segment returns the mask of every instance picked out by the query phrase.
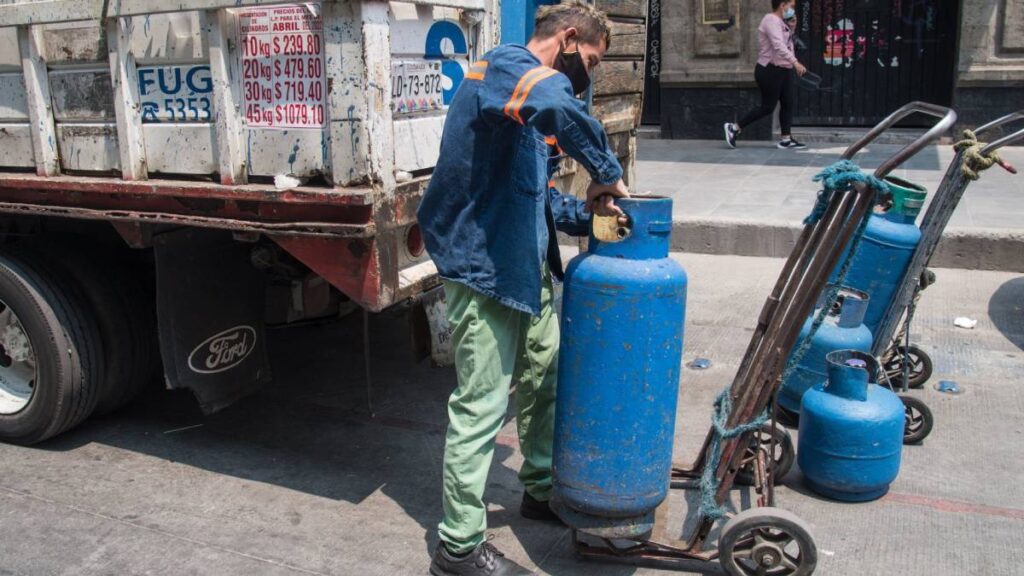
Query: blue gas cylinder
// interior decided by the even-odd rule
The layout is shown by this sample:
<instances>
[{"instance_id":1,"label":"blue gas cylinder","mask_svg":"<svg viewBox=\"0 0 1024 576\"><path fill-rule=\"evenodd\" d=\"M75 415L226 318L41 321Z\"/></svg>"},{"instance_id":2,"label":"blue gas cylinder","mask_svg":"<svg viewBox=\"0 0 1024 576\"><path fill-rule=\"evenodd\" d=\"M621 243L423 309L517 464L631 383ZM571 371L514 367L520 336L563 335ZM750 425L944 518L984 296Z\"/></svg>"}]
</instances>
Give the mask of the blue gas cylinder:
<instances>
[{"instance_id":1,"label":"blue gas cylinder","mask_svg":"<svg viewBox=\"0 0 1024 576\"><path fill-rule=\"evenodd\" d=\"M873 338L872 333L863 323L865 312L870 300L867 294L861 291L845 287L840 288L835 302L822 323L811 339L810 345L803 357L784 381L777 397L779 405L794 413L799 413L801 400L805 392L817 384L825 380L827 376L827 366L826 355L832 351L849 349L869 352L872 346ZM819 302L818 307L805 322L798 338L797 342L802 342L810 332L814 320L819 313L823 302Z\"/></svg>"},{"instance_id":2,"label":"blue gas cylinder","mask_svg":"<svg viewBox=\"0 0 1024 576\"><path fill-rule=\"evenodd\" d=\"M921 237L921 232L914 222L923 205L928 190L916 184L891 176L885 178L893 195L893 205L887 212L874 214L870 216L861 242L853 258L843 285L862 290L871 296L865 316L864 323L872 332L876 331L890 302L894 297ZM843 258L830 277L830 282L836 283Z\"/></svg>"},{"instance_id":3,"label":"blue gas cylinder","mask_svg":"<svg viewBox=\"0 0 1024 576\"><path fill-rule=\"evenodd\" d=\"M830 498L847 501L864 501L876 499L885 494L899 472L904 428L904 406L897 395L883 387L868 382L878 371L877 361L868 353L842 349L828 354L828 379L805 393L801 405L798 450L798 462L809 487L816 492Z\"/></svg>"},{"instance_id":4,"label":"blue gas cylinder","mask_svg":"<svg viewBox=\"0 0 1024 576\"><path fill-rule=\"evenodd\" d=\"M582 531L606 537L639 537L652 529L655 509L668 494L683 338L687 275L680 265L668 257L673 207L670 198L636 197L616 201L630 219L629 225L618 227L615 241L590 240L589 251L574 258L567 268L563 296L553 459L552 507L568 525Z\"/></svg>"}]
</instances>

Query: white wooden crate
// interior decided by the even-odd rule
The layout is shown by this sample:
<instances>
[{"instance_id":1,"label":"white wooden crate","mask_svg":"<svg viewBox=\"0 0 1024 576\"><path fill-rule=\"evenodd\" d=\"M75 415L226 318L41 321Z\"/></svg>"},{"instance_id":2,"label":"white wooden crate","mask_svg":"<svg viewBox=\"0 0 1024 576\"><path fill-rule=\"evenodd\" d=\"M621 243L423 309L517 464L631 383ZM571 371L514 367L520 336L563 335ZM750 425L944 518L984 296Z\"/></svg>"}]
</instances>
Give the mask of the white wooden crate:
<instances>
[{"instance_id":1,"label":"white wooden crate","mask_svg":"<svg viewBox=\"0 0 1024 576\"><path fill-rule=\"evenodd\" d=\"M323 179L335 186L374 184L380 189L393 190L396 172L416 172L431 168L436 161L447 100L453 94L470 62L492 46L498 32L496 0L432 0L411 2L335 1L289 4L255 1L123 0L109 4L105 14L102 0L30 0L0 4L0 168L33 168L42 176L66 172L115 173L128 180L216 174L227 185L280 174ZM440 73L444 95L424 104L428 109L411 111L403 103L393 108L392 75L419 68L417 61ZM255 96L265 97L267 88L273 92L258 110L272 109L273 118L252 113ZM245 80L246 72L284 64L269 77ZM246 44L277 47L278 53L246 52Z\"/></svg>"}]
</instances>

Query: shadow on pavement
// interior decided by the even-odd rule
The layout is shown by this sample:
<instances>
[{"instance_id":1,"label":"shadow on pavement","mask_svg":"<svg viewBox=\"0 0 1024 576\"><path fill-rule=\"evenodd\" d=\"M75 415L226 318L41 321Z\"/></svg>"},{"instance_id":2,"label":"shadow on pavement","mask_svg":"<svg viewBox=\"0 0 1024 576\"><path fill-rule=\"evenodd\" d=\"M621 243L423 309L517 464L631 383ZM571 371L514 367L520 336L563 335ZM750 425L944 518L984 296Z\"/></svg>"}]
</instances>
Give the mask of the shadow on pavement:
<instances>
[{"instance_id":1,"label":"shadow on pavement","mask_svg":"<svg viewBox=\"0 0 1024 576\"><path fill-rule=\"evenodd\" d=\"M1001 285L992 296L989 301L988 314L996 328L1011 342L1020 349L1024 351L1024 277L1019 277L1008 281Z\"/></svg>"},{"instance_id":2,"label":"shadow on pavement","mask_svg":"<svg viewBox=\"0 0 1024 576\"><path fill-rule=\"evenodd\" d=\"M218 474L271 485L332 500L360 505L378 491L399 506L415 526L400 518L395 529L422 536L423 570L437 542L436 528L441 516L441 464L447 420L446 401L455 383L454 371L414 362L403 319L376 316L371 324L374 415L368 414L361 342L361 319L358 315L329 324L275 330L268 335L275 383L217 414L203 417L189 391L154 390L129 407L108 417L92 419L82 426L39 446L42 450L65 451L96 443L136 452ZM555 576L591 575L630 576L641 567L681 570L689 573L722 574L718 562L584 559L574 553L569 530L563 526L523 519L518 512L523 489L517 478L518 460L515 437L500 436L487 487L489 531L507 526L534 565ZM671 538L690 536L700 495L698 490L673 490L670 497L680 509L670 514L668 532ZM755 505L751 489L737 487L740 510ZM356 523L377 513L368 505L350 511ZM515 544L507 540L496 542L501 549L510 550ZM795 483L795 469L786 479L787 486ZM717 541L717 527L707 542Z\"/></svg>"},{"instance_id":3,"label":"shadow on pavement","mask_svg":"<svg viewBox=\"0 0 1024 576\"><path fill-rule=\"evenodd\" d=\"M335 323L273 330L268 337L275 383L215 415L203 416L189 391L152 390L130 406L108 417L91 419L78 428L36 447L44 450L67 451L95 442L216 473L276 486L324 498L358 504L379 491L394 501L422 530L425 551L423 571L437 541L436 530L441 514L441 467L447 418L446 401L455 384L455 371L415 362L403 319L378 316L371 322L374 416L368 414L361 339L362 318L358 314ZM499 439L486 495L488 503L505 509L489 515L490 529L510 525L519 533L518 525L532 524L517 513L522 490L515 470L504 464L515 455L507 440ZM532 553L547 553L564 528L529 526L520 543ZM371 517L375 512L365 507L355 512L360 517Z\"/></svg>"}]
</instances>

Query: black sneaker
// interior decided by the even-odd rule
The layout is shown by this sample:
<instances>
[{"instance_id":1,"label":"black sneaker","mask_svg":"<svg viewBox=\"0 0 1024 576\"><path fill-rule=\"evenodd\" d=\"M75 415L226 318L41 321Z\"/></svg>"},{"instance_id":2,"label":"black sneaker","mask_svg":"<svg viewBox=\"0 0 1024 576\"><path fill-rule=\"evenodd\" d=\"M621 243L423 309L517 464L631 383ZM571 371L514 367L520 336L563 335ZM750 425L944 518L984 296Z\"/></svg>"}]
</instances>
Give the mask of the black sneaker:
<instances>
[{"instance_id":1,"label":"black sneaker","mask_svg":"<svg viewBox=\"0 0 1024 576\"><path fill-rule=\"evenodd\" d=\"M727 144L730 148L736 148L736 138L739 132L735 124L726 122L723 127L725 136L725 140Z\"/></svg>"},{"instance_id":2,"label":"black sneaker","mask_svg":"<svg viewBox=\"0 0 1024 576\"><path fill-rule=\"evenodd\" d=\"M514 562L505 558L489 541L485 541L465 555L459 556L448 551L443 542L439 542L433 556L429 571L432 576L529 576L533 573Z\"/></svg>"},{"instance_id":3,"label":"black sneaker","mask_svg":"<svg viewBox=\"0 0 1024 576\"><path fill-rule=\"evenodd\" d=\"M541 521L562 523L561 519L554 512L547 501L541 501L537 500L524 491L523 497L520 509L521 516L528 519Z\"/></svg>"},{"instance_id":4,"label":"black sneaker","mask_svg":"<svg viewBox=\"0 0 1024 576\"><path fill-rule=\"evenodd\" d=\"M781 149L802 149L806 148L806 145L797 141L791 138L790 139L786 139L778 141L777 147Z\"/></svg>"}]
</instances>

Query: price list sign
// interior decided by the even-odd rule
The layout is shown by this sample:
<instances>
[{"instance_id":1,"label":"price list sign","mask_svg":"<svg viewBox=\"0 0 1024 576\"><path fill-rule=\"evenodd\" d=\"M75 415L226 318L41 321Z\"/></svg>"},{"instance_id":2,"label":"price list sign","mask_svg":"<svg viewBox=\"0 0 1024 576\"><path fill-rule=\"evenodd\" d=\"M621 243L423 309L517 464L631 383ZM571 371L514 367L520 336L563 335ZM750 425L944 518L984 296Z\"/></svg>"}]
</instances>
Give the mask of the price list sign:
<instances>
[{"instance_id":1,"label":"price list sign","mask_svg":"<svg viewBox=\"0 0 1024 576\"><path fill-rule=\"evenodd\" d=\"M305 6L279 6L243 10L239 12L238 31L241 59L243 113L248 126L270 128L321 128L325 122L325 86L322 23L320 14L314 14Z\"/></svg>"}]
</instances>

